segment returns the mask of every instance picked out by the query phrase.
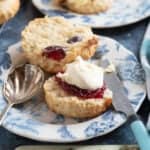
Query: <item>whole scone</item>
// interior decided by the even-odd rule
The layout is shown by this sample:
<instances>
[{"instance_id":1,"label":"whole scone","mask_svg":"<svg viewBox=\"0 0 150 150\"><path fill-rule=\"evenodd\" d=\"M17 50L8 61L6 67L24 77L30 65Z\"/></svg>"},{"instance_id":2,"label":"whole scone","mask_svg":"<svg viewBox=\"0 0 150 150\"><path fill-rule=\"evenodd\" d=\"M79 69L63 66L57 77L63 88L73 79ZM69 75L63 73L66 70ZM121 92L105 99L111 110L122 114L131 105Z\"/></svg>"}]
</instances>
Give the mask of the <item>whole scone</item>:
<instances>
[{"instance_id":1,"label":"whole scone","mask_svg":"<svg viewBox=\"0 0 150 150\"><path fill-rule=\"evenodd\" d=\"M103 80L103 74L100 69L95 66L85 63L80 59L82 58L77 58L75 62L72 63L67 65L67 70L63 73L59 73L55 76L50 78L46 81L44 85L45 99L50 109L55 112L59 114L61 114L68 117L83 118L87 118L94 117L98 115L99 115L105 111L111 106L112 100L112 92L107 88L107 84L105 87ZM93 68L97 68L94 71ZM95 90L95 86L97 86L96 88Z\"/></svg>"},{"instance_id":2,"label":"whole scone","mask_svg":"<svg viewBox=\"0 0 150 150\"><path fill-rule=\"evenodd\" d=\"M98 40L97 36L93 34L90 28L72 23L62 17L47 17L43 18L39 18L34 20L29 23L23 31L22 34L22 47L25 55L31 64L39 65L41 67L46 71L52 73L56 73L62 71L63 71L64 66L68 63L74 61L77 56L80 56L85 59L88 59L93 56L95 52L98 45Z\"/></svg>"},{"instance_id":3,"label":"whole scone","mask_svg":"<svg viewBox=\"0 0 150 150\"><path fill-rule=\"evenodd\" d=\"M102 12L107 10L108 9L112 6L112 0L53 0L56 2L54 2L55 4L64 6L73 11L78 13L85 14L90 14Z\"/></svg>"},{"instance_id":4,"label":"whole scone","mask_svg":"<svg viewBox=\"0 0 150 150\"><path fill-rule=\"evenodd\" d=\"M0 24L3 24L4 23L11 18L14 17L14 16L17 12L19 10L20 4L20 0L0 0Z\"/></svg>"}]
</instances>

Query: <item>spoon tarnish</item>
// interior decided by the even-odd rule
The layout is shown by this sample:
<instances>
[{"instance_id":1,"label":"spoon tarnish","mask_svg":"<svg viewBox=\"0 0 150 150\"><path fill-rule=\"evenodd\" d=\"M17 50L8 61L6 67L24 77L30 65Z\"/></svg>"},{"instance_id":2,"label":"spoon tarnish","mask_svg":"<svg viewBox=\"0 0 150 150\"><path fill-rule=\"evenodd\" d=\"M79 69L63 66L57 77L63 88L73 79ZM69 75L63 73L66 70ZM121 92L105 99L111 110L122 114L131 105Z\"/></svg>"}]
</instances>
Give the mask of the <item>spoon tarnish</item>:
<instances>
[{"instance_id":1,"label":"spoon tarnish","mask_svg":"<svg viewBox=\"0 0 150 150\"><path fill-rule=\"evenodd\" d=\"M5 118L7 113L13 105L22 103L32 98L39 90L42 86L44 81L44 74L42 70L38 67L34 65L28 64L24 64L26 65L21 65L14 68L10 70L10 72L3 86L3 94L6 99L8 103L7 107L5 109L2 113L0 117L0 125L2 124Z\"/></svg>"}]
</instances>

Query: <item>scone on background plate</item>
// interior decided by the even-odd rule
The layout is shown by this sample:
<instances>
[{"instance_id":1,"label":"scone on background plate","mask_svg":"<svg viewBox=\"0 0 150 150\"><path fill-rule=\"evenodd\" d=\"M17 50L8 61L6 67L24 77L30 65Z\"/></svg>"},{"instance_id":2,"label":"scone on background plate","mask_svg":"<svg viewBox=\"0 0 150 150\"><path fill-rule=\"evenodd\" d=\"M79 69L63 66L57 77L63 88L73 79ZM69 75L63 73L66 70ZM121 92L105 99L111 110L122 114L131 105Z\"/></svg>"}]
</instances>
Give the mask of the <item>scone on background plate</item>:
<instances>
[{"instance_id":1,"label":"scone on background plate","mask_svg":"<svg viewBox=\"0 0 150 150\"><path fill-rule=\"evenodd\" d=\"M0 0L0 24L3 24L4 23L11 18L14 17L14 16L17 12L19 10L20 4L20 0Z\"/></svg>"},{"instance_id":2,"label":"scone on background plate","mask_svg":"<svg viewBox=\"0 0 150 150\"><path fill-rule=\"evenodd\" d=\"M65 116L79 118L87 118L94 117L98 115L99 115L105 111L111 106L112 100L112 93L107 87L104 82L103 77L104 79L104 70L101 68L95 65L83 60L81 57L77 57L75 61L67 65L64 73L59 73L55 76L50 78L45 82L44 86L45 98L48 105L51 110L57 113L61 114Z\"/></svg>"},{"instance_id":3,"label":"scone on background plate","mask_svg":"<svg viewBox=\"0 0 150 150\"><path fill-rule=\"evenodd\" d=\"M66 7L72 11L83 14L90 14L97 13L105 11L111 7L112 5L112 0L54 0L54 2L56 5L60 5L61 7L61 5Z\"/></svg>"},{"instance_id":4,"label":"scone on background plate","mask_svg":"<svg viewBox=\"0 0 150 150\"><path fill-rule=\"evenodd\" d=\"M72 23L62 17L46 17L44 18L39 18L32 21L28 24L22 33L22 47L25 55L31 64L39 65L41 67L46 71L50 72L51 73L56 73L63 70L64 66L68 63L74 61L77 56L80 56L85 59L88 59L93 56L95 52L98 45L98 37L91 32L91 28L75 24Z\"/></svg>"}]
</instances>

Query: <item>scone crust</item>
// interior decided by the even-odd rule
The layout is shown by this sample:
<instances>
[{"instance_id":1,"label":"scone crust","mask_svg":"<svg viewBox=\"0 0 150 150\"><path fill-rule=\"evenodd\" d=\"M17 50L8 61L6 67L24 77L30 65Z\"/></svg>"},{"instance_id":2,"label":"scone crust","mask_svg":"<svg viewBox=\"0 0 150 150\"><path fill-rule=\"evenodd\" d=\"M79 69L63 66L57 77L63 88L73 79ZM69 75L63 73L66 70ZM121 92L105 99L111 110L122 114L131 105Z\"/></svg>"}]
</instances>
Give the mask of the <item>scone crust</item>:
<instances>
[{"instance_id":1,"label":"scone crust","mask_svg":"<svg viewBox=\"0 0 150 150\"><path fill-rule=\"evenodd\" d=\"M0 24L2 24L9 20L10 18L14 17L14 15L18 12L20 5L20 0L1 0L0 3Z\"/></svg>"},{"instance_id":2,"label":"scone crust","mask_svg":"<svg viewBox=\"0 0 150 150\"><path fill-rule=\"evenodd\" d=\"M77 56L80 56L85 59L88 59L93 56L95 52L98 45L98 37L94 35L89 27L77 26L75 26L67 20L61 17L50 17L52 18L45 17L47 18L42 18L36 19L30 22L28 26L26 27L22 33L22 47L25 55L31 64L39 65L41 67L46 71L52 73L56 73L63 70L63 68L66 64L71 62L74 61ZM67 47L66 55L65 58L60 61L56 61L42 56L42 50L48 46L52 46L50 45L58 45L62 46ZM75 43L76 44L68 44L66 41L69 36L77 35L79 34L80 36L80 34L84 36L83 41Z\"/></svg>"},{"instance_id":3,"label":"scone crust","mask_svg":"<svg viewBox=\"0 0 150 150\"><path fill-rule=\"evenodd\" d=\"M85 14L90 14L102 12L108 10L112 5L112 1L114 0L55 0L55 4L57 5L61 5L66 7L71 10L78 13Z\"/></svg>"},{"instance_id":4,"label":"scone crust","mask_svg":"<svg viewBox=\"0 0 150 150\"><path fill-rule=\"evenodd\" d=\"M106 97L102 99L88 99L84 100L75 96L68 95L58 84L55 80L55 78L53 77L51 78L45 82L44 86L45 98L48 105L51 110L55 112L63 115L68 117L81 118L90 118L99 115L105 111L109 108L112 102L112 97Z\"/></svg>"}]
</instances>

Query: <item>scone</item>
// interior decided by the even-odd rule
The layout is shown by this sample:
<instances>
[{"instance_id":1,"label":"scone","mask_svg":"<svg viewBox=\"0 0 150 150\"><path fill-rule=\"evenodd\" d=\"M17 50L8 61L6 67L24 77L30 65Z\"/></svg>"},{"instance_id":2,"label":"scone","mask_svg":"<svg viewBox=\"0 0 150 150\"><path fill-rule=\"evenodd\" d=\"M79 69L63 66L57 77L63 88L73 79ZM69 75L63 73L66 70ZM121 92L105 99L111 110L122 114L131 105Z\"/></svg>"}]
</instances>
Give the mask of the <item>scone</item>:
<instances>
[{"instance_id":1,"label":"scone","mask_svg":"<svg viewBox=\"0 0 150 150\"><path fill-rule=\"evenodd\" d=\"M97 13L105 11L111 7L112 5L112 0L54 0L54 2L56 5L60 5L64 6L73 11L78 13L85 14L90 14Z\"/></svg>"},{"instance_id":2,"label":"scone","mask_svg":"<svg viewBox=\"0 0 150 150\"><path fill-rule=\"evenodd\" d=\"M20 0L0 0L0 24L3 24L4 23L15 15L19 9L20 5Z\"/></svg>"},{"instance_id":3,"label":"scone","mask_svg":"<svg viewBox=\"0 0 150 150\"><path fill-rule=\"evenodd\" d=\"M39 65L41 67L46 71L50 72L51 73L56 73L60 71L63 71L63 67L68 63L74 61L77 56L80 56L85 59L89 59L90 57L94 55L95 52L98 45L98 39L96 35L94 35L90 28L72 23L62 17L46 17L44 18L39 18L32 21L27 26L22 33L22 47L25 55L31 64Z\"/></svg>"},{"instance_id":4,"label":"scone","mask_svg":"<svg viewBox=\"0 0 150 150\"><path fill-rule=\"evenodd\" d=\"M111 106L112 100L112 92L106 87L108 86L104 84L103 78L104 74L103 69L95 65L85 61L80 58L82 57L77 57L75 62L73 62L67 65L64 73L59 73L54 77L49 78L45 83L44 85L45 97L47 103L50 109L55 112L63 115L68 117L83 118L87 118L94 117L98 115L99 115L105 111Z\"/></svg>"}]
</instances>

